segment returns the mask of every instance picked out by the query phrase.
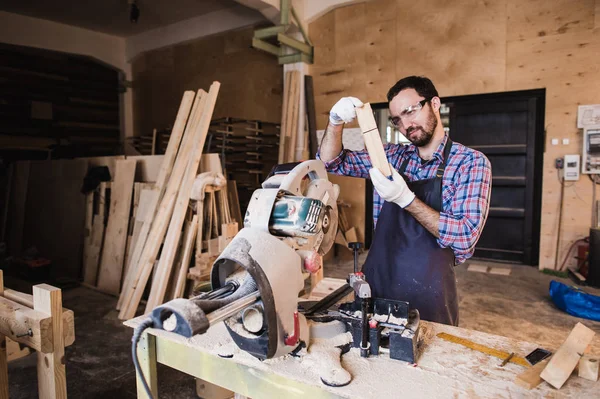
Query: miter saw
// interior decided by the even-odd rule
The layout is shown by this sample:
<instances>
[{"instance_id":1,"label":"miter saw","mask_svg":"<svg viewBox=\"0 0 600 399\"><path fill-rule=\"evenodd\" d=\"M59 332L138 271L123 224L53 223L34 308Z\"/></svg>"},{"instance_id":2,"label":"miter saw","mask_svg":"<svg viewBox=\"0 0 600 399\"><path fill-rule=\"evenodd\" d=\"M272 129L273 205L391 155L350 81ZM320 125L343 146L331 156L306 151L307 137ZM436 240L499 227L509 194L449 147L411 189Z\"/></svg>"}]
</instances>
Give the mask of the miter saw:
<instances>
[{"instance_id":1,"label":"miter saw","mask_svg":"<svg viewBox=\"0 0 600 399\"><path fill-rule=\"evenodd\" d=\"M134 334L134 361L138 370L135 346L144 329L150 327L162 329L188 337L204 333L212 325L223 320L232 338L239 348L262 360L285 355L309 344L309 330L307 317L317 321L330 321L334 319L346 324L349 331L356 336L355 343L366 344L360 337L368 337L369 326L366 315L382 312L390 315L393 309L377 306L378 300L369 301L360 297L365 292L364 285L356 285L356 274L350 279L357 295L356 301L330 311L334 299L341 299L340 290L309 308L305 305L299 307L299 293L303 290L306 273L316 273L322 266L322 257L333 245L337 231L337 202L339 187L328 180L324 165L321 161L311 160L295 164L277 165L259 188L253 193L244 218L244 226L214 262L211 272L212 291L189 299L176 299L155 308ZM344 289L346 294L353 289L347 285ZM360 309L364 310L359 318L356 315ZM374 343L381 334L376 332ZM369 344L372 354L374 345Z\"/></svg>"}]
</instances>

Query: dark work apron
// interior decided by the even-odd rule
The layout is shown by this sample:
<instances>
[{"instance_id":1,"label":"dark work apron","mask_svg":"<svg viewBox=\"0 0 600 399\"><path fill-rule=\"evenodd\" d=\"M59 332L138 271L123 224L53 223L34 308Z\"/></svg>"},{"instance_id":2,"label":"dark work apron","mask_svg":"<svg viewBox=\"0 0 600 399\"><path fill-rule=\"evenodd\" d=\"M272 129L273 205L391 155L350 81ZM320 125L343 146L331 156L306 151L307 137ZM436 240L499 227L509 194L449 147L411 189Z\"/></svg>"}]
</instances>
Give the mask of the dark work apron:
<instances>
[{"instance_id":1,"label":"dark work apron","mask_svg":"<svg viewBox=\"0 0 600 399\"><path fill-rule=\"evenodd\" d=\"M418 309L421 319L458 326L458 301L454 268L454 254L450 248L440 248L435 237L408 212L396 204L385 201L381 210L372 243L363 270L367 281L370 285L373 297L407 301L411 309ZM416 197L432 208L439 212L442 206L442 179L452 144L449 137L444 149L444 160L437 170L436 177L412 182L404 175L409 159L404 159L399 171Z\"/></svg>"}]
</instances>

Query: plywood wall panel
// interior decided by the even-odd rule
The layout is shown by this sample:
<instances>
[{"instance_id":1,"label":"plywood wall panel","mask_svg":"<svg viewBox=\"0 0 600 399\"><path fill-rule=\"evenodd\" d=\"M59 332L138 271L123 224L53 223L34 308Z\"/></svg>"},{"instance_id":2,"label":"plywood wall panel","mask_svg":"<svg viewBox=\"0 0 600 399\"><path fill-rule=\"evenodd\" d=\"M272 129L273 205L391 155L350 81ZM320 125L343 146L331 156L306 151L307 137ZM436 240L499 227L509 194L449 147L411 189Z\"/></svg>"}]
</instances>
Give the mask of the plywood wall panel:
<instances>
[{"instance_id":1,"label":"plywood wall panel","mask_svg":"<svg viewBox=\"0 0 600 399\"><path fill-rule=\"evenodd\" d=\"M348 64L346 65L337 65L313 67L310 72L313 77L315 98L315 105L317 120L317 129L324 129L327 123L329 110L341 97L348 96L352 96L362 99L368 98L369 92L367 82L366 68L364 64Z\"/></svg>"},{"instance_id":2,"label":"plywood wall panel","mask_svg":"<svg viewBox=\"0 0 600 399\"><path fill-rule=\"evenodd\" d=\"M339 8L334 10L335 24L335 54L336 65L353 64L364 64L365 60L365 47L366 43L365 32L367 21L365 14L365 3L361 3L355 5Z\"/></svg>"},{"instance_id":3,"label":"plywood wall panel","mask_svg":"<svg viewBox=\"0 0 600 399\"><path fill-rule=\"evenodd\" d=\"M310 38L313 43L314 49L314 62L318 65L331 65L335 64L336 49L335 44L335 12L329 12L310 24Z\"/></svg>"},{"instance_id":4,"label":"plywood wall panel","mask_svg":"<svg viewBox=\"0 0 600 399\"><path fill-rule=\"evenodd\" d=\"M441 94L445 96L500 91L505 89L505 44L506 30L505 1L489 2L469 1L448 3L440 0L403 4L396 17L397 28L396 65L396 77L411 75L426 75L432 79Z\"/></svg>"},{"instance_id":5,"label":"plywood wall panel","mask_svg":"<svg viewBox=\"0 0 600 399\"><path fill-rule=\"evenodd\" d=\"M519 40L548 36L570 32L585 31L594 27L594 14L595 0L530 0L526 1L516 0L507 0L508 41Z\"/></svg>"},{"instance_id":6,"label":"plywood wall panel","mask_svg":"<svg viewBox=\"0 0 600 399\"><path fill-rule=\"evenodd\" d=\"M507 90L518 90L543 86L568 85L587 85L597 77L596 75L600 70L597 60L600 53L600 29L583 31L509 42L507 50Z\"/></svg>"},{"instance_id":7,"label":"plywood wall panel","mask_svg":"<svg viewBox=\"0 0 600 399\"><path fill-rule=\"evenodd\" d=\"M397 13L397 0L376 0L372 1L365 2L365 12L368 23L370 24L378 22L388 21L392 22L395 17Z\"/></svg>"},{"instance_id":8,"label":"plywood wall panel","mask_svg":"<svg viewBox=\"0 0 600 399\"><path fill-rule=\"evenodd\" d=\"M366 67L365 69L367 77L367 97L362 101L375 102L387 102L386 94L390 87L397 81L395 68L396 34L396 25L394 20L384 20L380 22L369 23L365 30L366 40Z\"/></svg>"}]
</instances>

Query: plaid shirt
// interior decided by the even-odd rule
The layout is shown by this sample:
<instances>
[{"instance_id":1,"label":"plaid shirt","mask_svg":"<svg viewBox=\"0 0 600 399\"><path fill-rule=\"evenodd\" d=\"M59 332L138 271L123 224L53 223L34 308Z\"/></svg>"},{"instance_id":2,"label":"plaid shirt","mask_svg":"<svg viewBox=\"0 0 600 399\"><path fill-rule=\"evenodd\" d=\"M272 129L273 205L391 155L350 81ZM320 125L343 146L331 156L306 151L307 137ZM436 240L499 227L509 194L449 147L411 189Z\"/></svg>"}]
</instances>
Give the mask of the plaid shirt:
<instances>
[{"instance_id":1,"label":"plaid shirt","mask_svg":"<svg viewBox=\"0 0 600 399\"><path fill-rule=\"evenodd\" d=\"M480 152L453 142L442 181L442 211L440 212L438 245L443 248L451 248L455 255L457 263L461 263L472 256L486 220L491 186L491 166L488 159ZM407 156L409 160L404 174L411 181L434 178L438 167L443 161L443 151L447 136L435 151L431 160L424 163L418 154L417 148L413 145L385 144L385 150L388 161L398 171L403 161ZM334 159L324 164L329 173L369 179L368 169L373 168L368 154L365 150L356 152L344 150ZM375 226L384 201L374 189L373 198L373 217ZM316 159L320 159L319 152Z\"/></svg>"}]
</instances>

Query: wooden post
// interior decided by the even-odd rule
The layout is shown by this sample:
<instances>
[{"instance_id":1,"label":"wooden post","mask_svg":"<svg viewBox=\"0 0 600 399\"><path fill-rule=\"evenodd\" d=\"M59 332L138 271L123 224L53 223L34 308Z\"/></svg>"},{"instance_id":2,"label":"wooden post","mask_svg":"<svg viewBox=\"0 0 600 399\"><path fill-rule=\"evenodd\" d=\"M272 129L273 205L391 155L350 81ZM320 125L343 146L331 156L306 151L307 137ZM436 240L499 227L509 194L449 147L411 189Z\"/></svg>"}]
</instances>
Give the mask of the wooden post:
<instances>
[{"instance_id":1,"label":"wooden post","mask_svg":"<svg viewBox=\"0 0 600 399\"><path fill-rule=\"evenodd\" d=\"M146 332L142 336L138 344L137 350L140 367L151 393L154 398L158 398L157 379L157 366L156 343L156 337ZM142 383L139 375L136 376L137 394L138 399L149 399Z\"/></svg>"},{"instance_id":2,"label":"wooden post","mask_svg":"<svg viewBox=\"0 0 600 399\"><path fill-rule=\"evenodd\" d=\"M38 352L37 368L38 376L38 390L40 399L53 398L67 398L66 381L66 376L64 354L64 343L62 313L62 297L61 290L46 284L41 284L33 287L33 292L34 310L48 314L52 320L52 332L53 352L49 353L44 353Z\"/></svg>"},{"instance_id":3,"label":"wooden post","mask_svg":"<svg viewBox=\"0 0 600 399\"><path fill-rule=\"evenodd\" d=\"M6 337L0 333L0 399L9 399L8 386L8 359L6 347ZM0 296L4 295L3 275L3 271L0 269Z\"/></svg>"}]
</instances>

